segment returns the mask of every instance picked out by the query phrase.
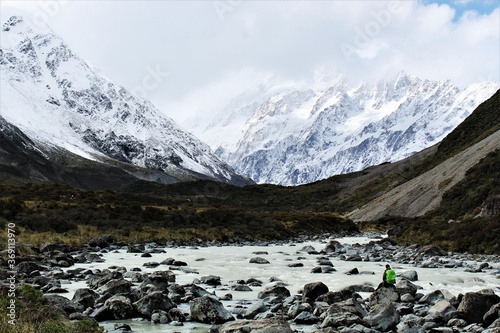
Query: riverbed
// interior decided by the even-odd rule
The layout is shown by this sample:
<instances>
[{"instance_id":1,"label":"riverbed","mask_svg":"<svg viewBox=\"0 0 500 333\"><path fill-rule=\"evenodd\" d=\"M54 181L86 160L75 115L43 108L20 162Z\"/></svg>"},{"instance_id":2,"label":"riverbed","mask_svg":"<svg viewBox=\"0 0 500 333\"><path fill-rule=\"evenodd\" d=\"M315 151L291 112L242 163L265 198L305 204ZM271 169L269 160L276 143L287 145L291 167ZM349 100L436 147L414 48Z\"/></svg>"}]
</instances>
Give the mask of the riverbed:
<instances>
[{"instance_id":1,"label":"riverbed","mask_svg":"<svg viewBox=\"0 0 500 333\"><path fill-rule=\"evenodd\" d=\"M337 291L351 285L365 284L375 287L379 284L386 264L390 264L398 273L413 270L418 272L418 281L413 282L422 288L419 292L425 294L438 289L449 291L453 295L489 288L499 293L498 263L486 273L478 273L466 272L463 267L451 268L418 268L410 265L387 261L374 262L370 261L344 261L333 257L329 258L336 271L329 273L312 273L311 269L318 266L317 259L323 255L311 252L311 247L318 252L324 248L328 238L297 243L255 245L251 246L168 247L161 248L155 247L156 252L165 250L165 253L152 253L150 257L144 257L136 253L127 253L126 247L103 254L104 263L77 264L69 268L105 269L111 266L121 266L127 269L139 268L144 272L151 272L159 270L167 270L172 267L161 265L155 268L144 268L144 264L150 262L161 262L169 257L187 263L188 271L183 271L181 266L175 268L176 282L181 285L190 284L196 279L210 275L220 276L222 285L215 287L199 285L220 297L229 293L233 296L231 301L223 301L224 306L230 311L240 305L248 306L256 301L258 293L271 281L279 280L284 282L292 295L297 295L305 284L320 281L327 285L330 291ZM210 325L189 322L181 327L173 327L168 324L152 325L149 321L133 320L119 320L100 323L110 332L114 332L114 323L127 323L134 331L156 333L168 331L187 333L207 332ZM253 291L235 291L230 288L239 280L246 280L252 277L263 282L263 287L251 287ZM76 289L88 287L84 281L63 281L64 287L70 292L62 295L71 299ZM343 244L364 244L374 239L367 237L347 237L335 239ZM270 264L259 264L249 263L250 258L259 257L267 260ZM308 332L312 327L294 327L299 331ZM185 313L189 312L188 303L179 306ZM360 273L351 275L345 274L356 267ZM304 267L288 267L293 263L301 263ZM368 297L369 293L361 293L362 297ZM467 263L473 266L477 264L472 261Z\"/></svg>"}]
</instances>

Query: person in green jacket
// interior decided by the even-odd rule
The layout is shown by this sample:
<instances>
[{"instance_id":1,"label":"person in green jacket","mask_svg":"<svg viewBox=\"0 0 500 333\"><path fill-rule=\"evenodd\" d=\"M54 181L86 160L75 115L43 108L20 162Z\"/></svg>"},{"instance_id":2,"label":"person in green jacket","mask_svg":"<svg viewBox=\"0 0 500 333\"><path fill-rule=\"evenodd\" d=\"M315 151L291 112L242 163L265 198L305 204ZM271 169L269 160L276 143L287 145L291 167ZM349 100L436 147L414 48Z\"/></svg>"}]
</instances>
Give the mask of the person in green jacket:
<instances>
[{"instance_id":1,"label":"person in green jacket","mask_svg":"<svg viewBox=\"0 0 500 333\"><path fill-rule=\"evenodd\" d=\"M396 275L395 271L391 268L389 264L388 265L387 263L386 268L383 274L383 286L386 287L394 287L396 282Z\"/></svg>"}]
</instances>

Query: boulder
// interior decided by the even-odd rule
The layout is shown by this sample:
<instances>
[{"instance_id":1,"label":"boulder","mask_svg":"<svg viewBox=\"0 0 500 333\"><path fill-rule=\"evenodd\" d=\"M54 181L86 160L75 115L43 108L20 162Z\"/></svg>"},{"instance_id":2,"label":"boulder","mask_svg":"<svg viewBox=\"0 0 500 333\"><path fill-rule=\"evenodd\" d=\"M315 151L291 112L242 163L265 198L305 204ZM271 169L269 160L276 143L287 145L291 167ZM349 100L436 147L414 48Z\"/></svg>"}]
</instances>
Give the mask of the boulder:
<instances>
[{"instance_id":1,"label":"boulder","mask_svg":"<svg viewBox=\"0 0 500 333\"><path fill-rule=\"evenodd\" d=\"M302 263L291 263L287 265L288 267L293 268L304 267L304 264Z\"/></svg>"},{"instance_id":2,"label":"boulder","mask_svg":"<svg viewBox=\"0 0 500 333\"><path fill-rule=\"evenodd\" d=\"M95 307L95 302L99 297L99 295L94 291L88 288L81 288L76 290L72 299L73 302L82 305L85 309L90 307L91 308Z\"/></svg>"},{"instance_id":3,"label":"boulder","mask_svg":"<svg viewBox=\"0 0 500 333\"><path fill-rule=\"evenodd\" d=\"M124 279L114 279L109 281L105 284L99 288L97 292L101 295L108 293L112 295L119 294L130 293L132 284L131 282Z\"/></svg>"},{"instance_id":4,"label":"boulder","mask_svg":"<svg viewBox=\"0 0 500 333\"><path fill-rule=\"evenodd\" d=\"M496 303L498 304L493 305L485 314L483 317L483 321L485 325L489 325L500 318L500 303Z\"/></svg>"},{"instance_id":5,"label":"boulder","mask_svg":"<svg viewBox=\"0 0 500 333\"><path fill-rule=\"evenodd\" d=\"M299 315L301 312L308 311L312 311L312 308L310 304L306 303L295 303L289 307L287 314L288 318L292 319Z\"/></svg>"},{"instance_id":6,"label":"boulder","mask_svg":"<svg viewBox=\"0 0 500 333\"><path fill-rule=\"evenodd\" d=\"M335 303L344 301L352 298L353 294L353 291L349 289L342 289L344 290L334 292L330 291L324 294L318 296L316 300L328 303L330 305Z\"/></svg>"},{"instance_id":7,"label":"boulder","mask_svg":"<svg viewBox=\"0 0 500 333\"><path fill-rule=\"evenodd\" d=\"M90 318L94 319L98 321L112 320L115 319L111 311L104 305L103 305L99 307L95 309L94 309L90 315Z\"/></svg>"},{"instance_id":8,"label":"boulder","mask_svg":"<svg viewBox=\"0 0 500 333\"><path fill-rule=\"evenodd\" d=\"M161 265L160 264L160 263L153 261L149 262L147 262L142 265L143 267L148 268L155 268Z\"/></svg>"},{"instance_id":9,"label":"boulder","mask_svg":"<svg viewBox=\"0 0 500 333\"><path fill-rule=\"evenodd\" d=\"M339 242L335 240L330 240L325 246L322 252L328 253L337 252L342 252L340 251L344 248L343 247L340 242Z\"/></svg>"},{"instance_id":10,"label":"boulder","mask_svg":"<svg viewBox=\"0 0 500 333\"><path fill-rule=\"evenodd\" d=\"M122 273L116 271L110 272L108 270L108 272L96 274L91 276L87 281L87 283L91 288L95 289L99 288L103 286L111 280L122 279L123 277Z\"/></svg>"},{"instance_id":11,"label":"boulder","mask_svg":"<svg viewBox=\"0 0 500 333\"><path fill-rule=\"evenodd\" d=\"M154 311L151 315L151 322L155 324L165 324L170 322L169 318L168 313L162 310L154 310Z\"/></svg>"},{"instance_id":12,"label":"boulder","mask_svg":"<svg viewBox=\"0 0 500 333\"><path fill-rule=\"evenodd\" d=\"M115 295L106 300L104 305L112 314L115 319L124 319L132 317L134 311L131 300L127 297L120 295Z\"/></svg>"},{"instance_id":13,"label":"boulder","mask_svg":"<svg viewBox=\"0 0 500 333\"><path fill-rule=\"evenodd\" d=\"M194 284L193 284L190 289L190 290L194 297L201 297L206 295L209 296L213 296L213 294L209 292L205 289L201 287Z\"/></svg>"},{"instance_id":14,"label":"boulder","mask_svg":"<svg viewBox=\"0 0 500 333\"><path fill-rule=\"evenodd\" d=\"M321 266L328 266L332 267L334 266L332 262L327 258L320 258L318 259L317 260L317 264Z\"/></svg>"},{"instance_id":15,"label":"boulder","mask_svg":"<svg viewBox=\"0 0 500 333\"><path fill-rule=\"evenodd\" d=\"M276 318L269 318L271 319L250 320L243 320L232 322L225 323L214 331L214 333L239 333L243 332L268 333L291 333L293 332L290 326L286 321Z\"/></svg>"},{"instance_id":16,"label":"boulder","mask_svg":"<svg viewBox=\"0 0 500 333\"><path fill-rule=\"evenodd\" d=\"M166 290L169 285L171 282L175 282L175 276L173 272L169 270L165 271L156 271L152 273L145 277L139 288L140 289L147 285L151 285L153 286L158 290L163 291L161 290Z\"/></svg>"},{"instance_id":17,"label":"boulder","mask_svg":"<svg viewBox=\"0 0 500 333\"><path fill-rule=\"evenodd\" d=\"M266 298L270 296L275 296L279 298L284 299L290 296L291 295L290 291L286 288L282 282L276 282L268 285L262 291L258 293L258 299L262 299Z\"/></svg>"},{"instance_id":18,"label":"boulder","mask_svg":"<svg viewBox=\"0 0 500 333\"><path fill-rule=\"evenodd\" d=\"M212 324L221 324L235 320L231 313L226 310L221 302L211 297L207 296L203 296L193 300L191 304L190 309L191 316L193 320L201 323Z\"/></svg>"},{"instance_id":19,"label":"boulder","mask_svg":"<svg viewBox=\"0 0 500 333\"><path fill-rule=\"evenodd\" d=\"M167 312L176 306L170 299L167 295L166 297L161 291L157 291L149 294L143 297L133 304L137 312L146 318L150 318L152 314L155 310L162 310Z\"/></svg>"},{"instance_id":20,"label":"boulder","mask_svg":"<svg viewBox=\"0 0 500 333\"><path fill-rule=\"evenodd\" d=\"M181 310L177 308L173 308L168 311L168 316L171 321L180 322L185 322L186 320L186 318Z\"/></svg>"},{"instance_id":21,"label":"boulder","mask_svg":"<svg viewBox=\"0 0 500 333\"><path fill-rule=\"evenodd\" d=\"M145 245L141 244L128 244L127 249L127 253L143 253L145 250Z\"/></svg>"},{"instance_id":22,"label":"boulder","mask_svg":"<svg viewBox=\"0 0 500 333\"><path fill-rule=\"evenodd\" d=\"M435 305L438 302L445 299L445 296L441 290L436 290L432 292L423 296L419 301L419 303L423 303L431 305Z\"/></svg>"},{"instance_id":23,"label":"boulder","mask_svg":"<svg viewBox=\"0 0 500 333\"><path fill-rule=\"evenodd\" d=\"M88 241L88 245L91 247L98 247L102 249L103 248L107 247L115 241L114 237L112 235L106 234L91 239Z\"/></svg>"},{"instance_id":24,"label":"boulder","mask_svg":"<svg viewBox=\"0 0 500 333\"><path fill-rule=\"evenodd\" d=\"M399 301L399 293L398 293L396 288L394 287L387 287L389 288L382 287L371 294L369 298L369 307L371 308L377 305L385 303L390 303Z\"/></svg>"},{"instance_id":25,"label":"boulder","mask_svg":"<svg viewBox=\"0 0 500 333\"><path fill-rule=\"evenodd\" d=\"M374 329L385 332L395 326L399 321L399 315L395 308L391 302L385 302L377 304L371 310L363 319L368 325Z\"/></svg>"},{"instance_id":26,"label":"boulder","mask_svg":"<svg viewBox=\"0 0 500 333\"><path fill-rule=\"evenodd\" d=\"M309 311L303 311L293 319L293 322L297 324L308 325L312 325L317 323L321 320L315 315Z\"/></svg>"},{"instance_id":27,"label":"boulder","mask_svg":"<svg viewBox=\"0 0 500 333\"><path fill-rule=\"evenodd\" d=\"M359 303L355 297L351 298L351 299L340 302L335 303L329 306L323 315L325 316L332 316L336 315L340 313L347 313L354 314L361 317L365 316L367 313L366 309Z\"/></svg>"},{"instance_id":28,"label":"boulder","mask_svg":"<svg viewBox=\"0 0 500 333\"><path fill-rule=\"evenodd\" d=\"M413 295L414 297L417 292L419 287L408 280L404 279L402 279L396 284L396 288L400 295L409 294Z\"/></svg>"},{"instance_id":29,"label":"boulder","mask_svg":"<svg viewBox=\"0 0 500 333\"><path fill-rule=\"evenodd\" d=\"M250 259L249 263L262 264L270 264L270 262L264 258L260 257L255 257Z\"/></svg>"},{"instance_id":30,"label":"boulder","mask_svg":"<svg viewBox=\"0 0 500 333\"><path fill-rule=\"evenodd\" d=\"M24 274L28 275L34 271L43 271L47 268L44 268L43 266L36 262L32 261L22 261L17 264L16 269L17 273L20 274Z\"/></svg>"},{"instance_id":31,"label":"boulder","mask_svg":"<svg viewBox=\"0 0 500 333\"><path fill-rule=\"evenodd\" d=\"M424 333L427 331L421 326L425 323L424 319L414 315L410 314L411 315L406 315L402 317L396 327L398 333Z\"/></svg>"},{"instance_id":32,"label":"boulder","mask_svg":"<svg viewBox=\"0 0 500 333\"><path fill-rule=\"evenodd\" d=\"M333 327L346 326L350 326L356 324L362 324L363 322L359 316L355 314L347 312L339 312L341 313L336 313L327 315L323 321L321 325L322 328Z\"/></svg>"},{"instance_id":33,"label":"boulder","mask_svg":"<svg viewBox=\"0 0 500 333\"><path fill-rule=\"evenodd\" d=\"M264 312L268 310L267 307L262 300L258 300L258 301L248 308L243 314L243 318L248 319L253 319L259 314Z\"/></svg>"},{"instance_id":34,"label":"boulder","mask_svg":"<svg viewBox=\"0 0 500 333\"><path fill-rule=\"evenodd\" d=\"M460 316L469 322L476 323L482 323L484 315L489 311L492 306L500 302L500 296L496 295L492 290L482 290L478 292L470 292L465 294L457 310L458 310Z\"/></svg>"},{"instance_id":35,"label":"boulder","mask_svg":"<svg viewBox=\"0 0 500 333\"><path fill-rule=\"evenodd\" d=\"M208 276L204 276L200 279L203 284L205 284L215 286L221 285L221 278L220 276L210 275Z\"/></svg>"},{"instance_id":36,"label":"boulder","mask_svg":"<svg viewBox=\"0 0 500 333\"><path fill-rule=\"evenodd\" d=\"M327 293L328 293L329 289L324 283L320 282L312 282L314 283L309 283L305 285L304 285L303 289L302 298L302 302L306 303L313 304L318 297Z\"/></svg>"},{"instance_id":37,"label":"boulder","mask_svg":"<svg viewBox=\"0 0 500 333\"><path fill-rule=\"evenodd\" d=\"M447 254L448 253L439 247L434 245L426 245L422 247L416 252L419 254L421 254L429 256L446 256Z\"/></svg>"},{"instance_id":38,"label":"boulder","mask_svg":"<svg viewBox=\"0 0 500 333\"><path fill-rule=\"evenodd\" d=\"M418 281L418 274L417 272L413 270L414 271L407 271L399 273L398 274L398 278L410 281Z\"/></svg>"},{"instance_id":39,"label":"boulder","mask_svg":"<svg viewBox=\"0 0 500 333\"><path fill-rule=\"evenodd\" d=\"M77 312L83 312L84 309L83 306L77 303L73 302L67 298L62 296L56 295L44 295L42 299L44 304L57 308L63 312L67 315Z\"/></svg>"},{"instance_id":40,"label":"boulder","mask_svg":"<svg viewBox=\"0 0 500 333\"><path fill-rule=\"evenodd\" d=\"M170 265L177 267L181 267L188 266L188 264L186 262L177 260L173 260L175 261Z\"/></svg>"},{"instance_id":41,"label":"boulder","mask_svg":"<svg viewBox=\"0 0 500 333\"><path fill-rule=\"evenodd\" d=\"M428 310L428 314L434 317L435 318L439 318L446 322L450 321L449 320L454 318L457 314L457 309L451 305L449 301L443 299L438 302L434 305Z\"/></svg>"}]
</instances>

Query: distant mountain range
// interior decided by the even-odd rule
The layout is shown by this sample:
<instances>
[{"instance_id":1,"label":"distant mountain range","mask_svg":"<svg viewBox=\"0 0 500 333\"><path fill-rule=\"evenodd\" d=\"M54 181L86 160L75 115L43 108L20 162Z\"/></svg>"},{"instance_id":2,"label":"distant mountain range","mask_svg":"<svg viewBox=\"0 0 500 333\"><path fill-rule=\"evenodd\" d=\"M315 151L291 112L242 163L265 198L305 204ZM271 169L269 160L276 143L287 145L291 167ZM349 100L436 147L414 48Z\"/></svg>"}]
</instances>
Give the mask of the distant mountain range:
<instances>
[{"instance_id":1,"label":"distant mountain range","mask_svg":"<svg viewBox=\"0 0 500 333\"><path fill-rule=\"evenodd\" d=\"M15 165L19 166L22 153L30 152L36 155L37 163L34 168L24 165L22 171L37 180L54 180L70 173L74 182L78 178L88 178L90 174L78 175L81 166L92 164L92 168L114 168L116 172L128 174L130 181L140 179L155 180L166 183L201 179L210 179L240 185L251 184L252 181L236 174L232 168L215 156L207 145L183 130L146 100L136 97L122 87L112 82L72 52L64 42L47 27L35 30L19 16L13 16L2 25L0 53L1 86L0 125L2 129L2 162L4 171ZM22 144L21 150L7 156L6 146L14 147ZM71 157L72 163L61 163ZM85 181L76 181L81 185L85 185ZM112 179L101 183L113 183ZM99 184L97 180L89 183Z\"/></svg>"},{"instance_id":2,"label":"distant mountain range","mask_svg":"<svg viewBox=\"0 0 500 333\"><path fill-rule=\"evenodd\" d=\"M141 180L171 183L204 179L239 185L266 183L296 185L314 182L338 174L353 172L386 162L398 161L439 142L500 87L499 83L478 83L461 90L448 81L431 81L400 73L397 77L371 85L365 84L354 86L338 76L312 88L280 83L270 77L256 87L236 97L214 117L198 119L184 124L205 142L183 130L146 100L139 98L106 77L72 52L64 42L47 27L34 29L19 16L13 16L2 25L0 52L1 93L0 116L0 169L7 178L14 176L25 180L62 182L82 188L111 188Z\"/></svg>"},{"instance_id":3,"label":"distant mountain range","mask_svg":"<svg viewBox=\"0 0 500 333\"><path fill-rule=\"evenodd\" d=\"M303 87L296 84L283 84L269 77L253 90L246 91L232 100L220 113L213 118L187 122L183 124L212 147L220 158L226 161L240 173L260 183L269 183L285 185L295 185L309 183L335 175L358 171L381 163L398 161L439 142L469 115L481 103L493 95L500 87L500 83L488 82L473 84L462 90L458 88L449 81L433 81L421 79L401 72L397 77L374 85L364 84L353 86L341 77L325 82L318 88Z\"/></svg>"}]
</instances>

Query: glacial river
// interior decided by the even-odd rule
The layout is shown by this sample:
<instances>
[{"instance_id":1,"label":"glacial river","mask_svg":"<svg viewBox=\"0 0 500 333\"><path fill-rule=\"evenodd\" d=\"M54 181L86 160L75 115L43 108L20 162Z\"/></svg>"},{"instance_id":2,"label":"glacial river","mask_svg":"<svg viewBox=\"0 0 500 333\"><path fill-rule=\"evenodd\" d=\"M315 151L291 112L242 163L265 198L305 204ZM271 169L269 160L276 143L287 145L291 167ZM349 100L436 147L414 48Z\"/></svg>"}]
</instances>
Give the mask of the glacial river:
<instances>
[{"instance_id":1,"label":"glacial river","mask_svg":"<svg viewBox=\"0 0 500 333\"><path fill-rule=\"evenodd\" d=\"M325 274L310 273L312 268L318 266L317 261L318 255L310 255L304 252L297 252L306 246L311 246L318 251L324 248L327 240L321 241L317 240L284 245L204 247L194 248L183 247L173 248L165 248L166 253L154 254L148 258L143 258L140 254L126 253L126 249L104 254L104 263L77 264L69 269L80 267L91 269L105 269L111 266L124 266L128 270L135 267L141 268L142 272L152 272L156 270L168 270L168 266L161 265L156 268L145 268L142 264L153 261L160 262L168 258L186 262L190 270L195 270L198 274L175 270L177 284L191 284L195 279L210 275L220 276L222 284L215 289L206 285L199 285L221 297L230 292L234 300L222 302L229 312L238 302L245 301L249 303L255 302L258 294L272 278L277 278L286 284L292 295L297 294L306 283L321 281L332 291L337 291L354 284L370 284L375 287L379 284L386 262L349 262L330 258L337 272ZM472 273L464 272L464 268L421 268L389 262L398 273L410 270L417 271L419 280L414 283L424 288L418 292L425 294L438 289L445 289L454 295L488 288L492 288L499 294L500 279L492 273ZM151 333L170 332L192 333L207 332L210 325L195 323L187 323L181 327L174 327L167 324L151 325L150 321L130 320L121 320L101 323L111 333L116 322L129 324L134 331ZM252 277L258 279L264 283L263 287L251 287L254 291L240 292L231 290L230 286L238 280L246 280ZM88 287L84 281L74 282L66 281L63 287L70 291L62 295L71 299L76 289ZM371 240L365 237L349 237L336 239L344 244L365 243ZM249 260L257 256L267 259L271 264L250 264ZM357 275L346 275L346 273L355 267L362 273ZM303 267L288 268L289 263L303 263ZM190 311L187 303L178 306L185 312ZM306 333L313 327L296 327ZM253 254L257 252L266 252L269 254ZM364 298L370 294L361 294Z\"/></svg>"}]
</instances>

